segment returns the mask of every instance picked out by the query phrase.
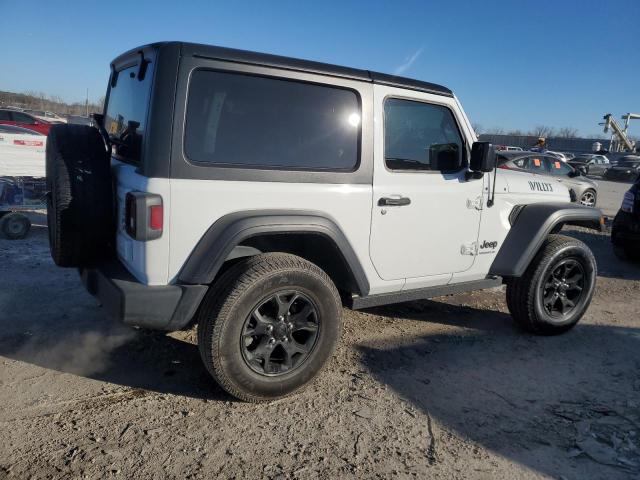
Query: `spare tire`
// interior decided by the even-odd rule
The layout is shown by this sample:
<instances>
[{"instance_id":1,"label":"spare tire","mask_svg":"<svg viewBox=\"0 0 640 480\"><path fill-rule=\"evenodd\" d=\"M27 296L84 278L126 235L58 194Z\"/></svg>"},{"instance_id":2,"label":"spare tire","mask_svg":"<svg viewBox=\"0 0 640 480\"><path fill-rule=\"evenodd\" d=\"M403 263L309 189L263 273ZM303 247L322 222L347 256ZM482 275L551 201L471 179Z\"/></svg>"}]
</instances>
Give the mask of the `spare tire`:
<instances>
[{"instance_id":1,"label":"spare tire","mask_svg":"<svg viewBox=\"0 0 640 480\"><path fill-rule=\"evenodd\" d=\"M113 199L110 160L103 138L96 128L83 125L55 125L49 130L46 149L47 215L50 249L54 262L60 267L78 267L89 266L108 255L112 248L114 234Z\"/></svg>"}]
</instances>

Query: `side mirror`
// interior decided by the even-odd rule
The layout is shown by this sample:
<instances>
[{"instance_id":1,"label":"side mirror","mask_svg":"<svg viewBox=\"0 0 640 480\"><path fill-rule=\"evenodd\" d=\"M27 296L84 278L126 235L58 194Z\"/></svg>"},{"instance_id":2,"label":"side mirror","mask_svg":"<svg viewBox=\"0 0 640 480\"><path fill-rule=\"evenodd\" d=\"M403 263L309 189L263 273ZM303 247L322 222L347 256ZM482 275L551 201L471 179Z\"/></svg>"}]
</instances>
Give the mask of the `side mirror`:
<instances>
[{"instance_id":1,"label":"side mirror","mask_svg":"<svg viewBox=\"0 0 640 480\"><path fill-rule=\"evenodd\" d=\"M483 173L487 173L493 171L496 167L497 159L494 146L489 142L474 142L472 146L470 164L470 169L472 172Z\"/></svg>"}]
</instances>

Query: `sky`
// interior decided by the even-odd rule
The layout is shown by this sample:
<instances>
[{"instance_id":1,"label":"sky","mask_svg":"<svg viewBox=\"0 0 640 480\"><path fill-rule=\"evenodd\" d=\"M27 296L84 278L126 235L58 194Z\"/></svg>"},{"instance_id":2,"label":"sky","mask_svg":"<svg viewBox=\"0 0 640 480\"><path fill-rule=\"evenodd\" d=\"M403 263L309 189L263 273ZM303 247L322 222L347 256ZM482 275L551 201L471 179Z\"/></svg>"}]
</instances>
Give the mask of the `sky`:
<instances>
[{"instance_id":1,"label":"sky","mask_svg":"<svg viewBox=\"0 0 640 480\"><path fill-rule=\"evenodd\" d=\"M528 130L538 125L576 128L583 136L601 133L599 123L606 112L618 117L627 112L640 112L640 0L544 0L334 1L183 1L0 0L0 90L18 92L37 91L60 96L67 101L83 101L88 87L90 100L104 96L109 73L109 62L120 53L146 43L165 40L181 40L270 53L395 74L441 84L453 89L473 123L484 129ZM640 120L629 131L640 138Z\"/></svg>"}]
</instances>

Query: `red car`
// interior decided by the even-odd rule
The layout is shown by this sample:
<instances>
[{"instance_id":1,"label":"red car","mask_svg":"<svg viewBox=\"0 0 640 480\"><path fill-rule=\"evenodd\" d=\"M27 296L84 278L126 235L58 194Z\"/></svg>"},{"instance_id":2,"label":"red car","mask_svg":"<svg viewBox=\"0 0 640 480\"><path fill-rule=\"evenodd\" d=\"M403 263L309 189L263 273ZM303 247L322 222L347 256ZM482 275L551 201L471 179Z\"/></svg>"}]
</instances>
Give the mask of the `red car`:
<instances>
[{"instance_id":1,"label":"red car","mask_svg":"<svg viewBox=\"0 0 640 480\"><path fill-rule=\"evenodd\" d=\"M36 131L42 134L47 135L52 125L51 123L39 119L29 114L15 110L5 109L0 109L0 124L14 125Z\"/></svg>"}]
</instances>

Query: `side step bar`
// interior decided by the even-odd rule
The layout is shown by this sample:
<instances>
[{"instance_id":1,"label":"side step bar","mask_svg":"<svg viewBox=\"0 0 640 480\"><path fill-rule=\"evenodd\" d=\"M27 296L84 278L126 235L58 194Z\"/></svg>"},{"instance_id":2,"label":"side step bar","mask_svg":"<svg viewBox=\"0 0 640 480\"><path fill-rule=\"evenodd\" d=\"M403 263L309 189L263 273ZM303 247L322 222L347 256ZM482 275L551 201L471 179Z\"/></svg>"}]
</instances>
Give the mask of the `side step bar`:
<instances>
[{"instance_id":1,"label":"side step bar","mask_svg":"<svg viewBox=\"0 0 640 480\"><path fill-rule=\"evenodd\" d=\"M355 310L390 304L426 299L447 295L498 287L502 285L502 277L497 276L490 278L467 282L402 291L361 297L356 295L352 296L349 307Z\"/></svg>"}]
</instances>

